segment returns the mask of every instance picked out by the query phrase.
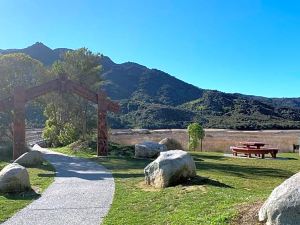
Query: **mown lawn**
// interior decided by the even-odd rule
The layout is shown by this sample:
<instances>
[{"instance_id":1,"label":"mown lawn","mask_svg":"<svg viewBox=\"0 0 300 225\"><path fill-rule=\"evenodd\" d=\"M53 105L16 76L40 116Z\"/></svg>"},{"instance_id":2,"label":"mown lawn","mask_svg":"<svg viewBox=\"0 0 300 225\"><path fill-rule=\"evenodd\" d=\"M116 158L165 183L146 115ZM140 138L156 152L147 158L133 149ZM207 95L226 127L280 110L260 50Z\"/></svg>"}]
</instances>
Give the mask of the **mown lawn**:
<instances>
[{"instance_id":1,"label":"mown lawn","mask_svg":"<svg viewBox=\"0 0 300 225\"><path fill-rule=\"evenodd\" d=\"M157 224L201 224L205 225L212 224L218 225L225 224L230 224L237 215L240 207L246 204L250 205L266 199L274 188L284 180L300 170L300 167L298 154L287 153L278 155L286 160L237 159L223 157L223 153L193 152L192 154L196 163L198 176L185 184L160 190L153 189L144 185L143 168L151 161L135 159L129 157L113 156L106 158L96 158L93 154L81 152L75 153L67 148L56 149L58 151L83 157L87 157L92 159L112 170L116 183L116 191L112 207L104 221L104 225L129 224L150 225ZM122 147L118 147L118 151L122 151ZM113 151L117 152L115 148Z\"/></svg>"},{"instance_id":2,"label":"mown lawn","mask_svg":"<svg viewBox=\"0 0 300 225\"><path fill-rule=\"evenodd\" d=\"M30 178L30 182L33 190L28 191L23 193L15 194L0 194L0 223L5 221L13 215L18 211L26 206L34 200L38 198L43 191L53 182L55 174L54 169L49 163L45 162L37 168L28 168ZM0 170L9 163L9 160L6 158L0 158Z\"/></svg>"}]
</instances>

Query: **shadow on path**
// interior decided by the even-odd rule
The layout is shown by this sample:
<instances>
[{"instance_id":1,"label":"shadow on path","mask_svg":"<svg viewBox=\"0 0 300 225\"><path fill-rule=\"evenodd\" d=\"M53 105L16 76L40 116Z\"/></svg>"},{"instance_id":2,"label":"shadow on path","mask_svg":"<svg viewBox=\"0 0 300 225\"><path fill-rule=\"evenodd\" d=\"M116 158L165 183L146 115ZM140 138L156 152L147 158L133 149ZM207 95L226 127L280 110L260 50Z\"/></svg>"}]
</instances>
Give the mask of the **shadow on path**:
<instances>
[{"instance_id":1,"label":"shadow on path","mask_svg":"<svg viewBox=\"0 0 300 225\"><path fill-rule=\"evenodd\" d=\"M104 180L102 179L112 178L112 174L103 167L103 171L99 171L99 167L101 167L100 165L96 163L89 160L64 155L47 153L46 155L45 153L45 158L50 161L52 165L56 168L56 177L75 178L79 178L85 180ZM48 175L46 175L40 174L41 177L46 176Z\"/></svg>"}]
</instances>

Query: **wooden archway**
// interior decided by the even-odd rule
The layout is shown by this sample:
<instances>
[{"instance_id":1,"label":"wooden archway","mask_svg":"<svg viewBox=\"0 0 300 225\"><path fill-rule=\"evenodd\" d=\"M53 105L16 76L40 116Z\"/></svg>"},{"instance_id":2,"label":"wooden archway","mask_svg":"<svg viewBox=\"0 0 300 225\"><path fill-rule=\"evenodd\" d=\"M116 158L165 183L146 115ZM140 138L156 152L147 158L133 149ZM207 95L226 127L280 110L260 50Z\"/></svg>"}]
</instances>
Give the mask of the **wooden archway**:
<instances>
[{"instance_id":1,"label":"wooden archway","mask_svg":"<svg viewBox=\"0 0 300 225\"><path fill-rule=\"evenodd\" d=\"M72 92L98 105L97 144L97 156L107 156L108 152L108 133L106 119L107 113L108 111L115 112L119 111L119 107L118 103L109 100L104 92L100 91L96 93L92 91L80 84L74 81L68 79L63 75L58 78L38 86L27 89L21 86L16 87L13 94L14 95L0 101L0 112L9 109L13 109L13 158L16 159L21 155L25 153L25 106L26 102L52 91Z\"/></svg>"}]
</instances>

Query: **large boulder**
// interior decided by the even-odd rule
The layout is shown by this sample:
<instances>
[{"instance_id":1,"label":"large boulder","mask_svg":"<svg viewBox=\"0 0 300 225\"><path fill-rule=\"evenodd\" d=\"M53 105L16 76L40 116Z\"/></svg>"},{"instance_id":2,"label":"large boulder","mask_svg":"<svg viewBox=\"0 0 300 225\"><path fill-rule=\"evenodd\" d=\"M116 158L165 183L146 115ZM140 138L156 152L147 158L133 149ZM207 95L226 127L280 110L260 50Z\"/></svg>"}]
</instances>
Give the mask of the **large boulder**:
<instances>
[{"instance_id":1,"label":"large boulder","mask_svg":"<svg viewBox=\"0 0 300 225\"><path fill-rule=\"evenodd\" d=\"M32 150L30 151L25 153L15 160L14 163L17 163L23 166L28 167L41 165L44 160L41 152L36 150Z\"/></svg>"},{"instance_id":2,"label":"large boulder","mask_svg":"<svg viewBox=\"0 0 300 225\"><path fill-rule=\"evenodd\" d=\"M264 222L268 225L298 225L300 222L300 172L293 176L283 182L282 184L275 188L265 203L264 203L259 212L259 221Z\"/></svg>"},{"instance_id":3,"label":"large boulder","mask_svg":"<svg viewBox=\"0 0 300 225\"><path fill-rule=\"evenodd\" d=\"M31 187L28 173L25 167L22 166L16 163L13 163L6 166L1 170L0 175L0 191L1 193L20 192L31 189Z\"/></svg>"},{"instance_id":4,"label":"large boulder","mask_svg":"<svg viewBox=\"0 0 300 225\"><path fill-rule=\"evenodd\" d=\"M192 177L196 176L196 170L195 163L192 157L186 152L182 150L169 150L171 151L161 152L159 157L154 161L149 164L144 170L146 184L151 185L157 188L163 188L180 183L180 182Z\"/></svg>"},{"instance_id":5,"label":"large boulder","mask_svg":"<svg viewBox=\"0 0 300 225\"><path fill-rule=\"evenodd\" d=\"M166 138L162 139L159 143L160 144L162 144L166 146L168 150L170 150L183 149L182 145L175 139L171 138Z\"/></svg>"},{"instance_id":6,"label":"large boulder","mask_svg":"<svg viewBox=\"0 0 300 225\"><path fill-rule=\"evenodd\" d=\"M160 152L165 151L167 150L166 146L158 143L156 142L147 141L139 144L137 144L135 146L135 157L140 158L152 158L158 156Z\"/></svg>"}]
</instances>

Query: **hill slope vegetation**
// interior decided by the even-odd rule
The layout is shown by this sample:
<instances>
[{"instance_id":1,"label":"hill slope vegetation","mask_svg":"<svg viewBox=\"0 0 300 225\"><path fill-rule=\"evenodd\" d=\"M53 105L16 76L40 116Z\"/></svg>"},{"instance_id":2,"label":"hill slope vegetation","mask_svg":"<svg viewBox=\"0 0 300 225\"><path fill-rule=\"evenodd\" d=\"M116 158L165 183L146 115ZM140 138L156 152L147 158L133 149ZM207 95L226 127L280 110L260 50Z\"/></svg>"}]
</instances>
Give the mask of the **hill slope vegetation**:
<instances>
[{"instance_id":1,"label":"hill slope vegetation","mask_svg":"<svg viewBox=\"0 0 300 225\"><path fill-rule=\"evenodd\" d=\"M110 98L120 101L121 107L121 113L117 115L109 115L109 123L114 128L185 128L191 121L200 121L205 127L216 128L249 129L293 129L300 128L300 98L267 98L263 97L224 93L219 91L202 89L182 81L162 71L155 69L151 69L133 62L128 62L120 64L116 64L108 56L103 56L99 63L102 65L103 71L102 75L105 81L102 86ZM71 49L61 48L53 50L39 42L24 49L16 49L0 50L0 54L19 53L24 53L40 61L46 66L52 65L55 61L60 60L63 53ZM32 116L28 115L28 119L32 121Z\"/></svg>"}]
</instances>

